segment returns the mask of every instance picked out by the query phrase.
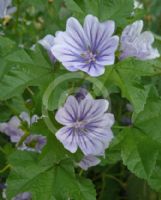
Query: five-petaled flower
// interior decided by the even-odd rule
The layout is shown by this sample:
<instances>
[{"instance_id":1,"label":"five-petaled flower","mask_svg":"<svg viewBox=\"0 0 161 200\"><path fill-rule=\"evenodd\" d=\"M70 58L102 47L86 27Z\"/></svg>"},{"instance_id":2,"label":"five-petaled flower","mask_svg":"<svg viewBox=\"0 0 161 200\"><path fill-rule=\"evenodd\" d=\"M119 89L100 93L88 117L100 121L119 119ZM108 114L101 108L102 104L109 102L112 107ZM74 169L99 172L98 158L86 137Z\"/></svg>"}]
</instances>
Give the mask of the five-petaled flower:
<instances>
[{"instance_id":1,"label":"five-petaled flower","mask_svg":"<svg viewBox=\"0 0 161 200\"><path fill-rule=\"evenodd\" d=\"M105 66L114 64L115 56L115 52L118 46L119 36L113 36L114 31L115 27L114 21L110 20L105 22L100 23L97 17L91 15L87 15L85 19L83 27L81 25L78 20L72 17L68 19L65 32L59 32L57 33L54 41L55 43L51 50L53 54L64 66L66 68L70 71L75 71L79 70L83 71L87 73L91 76L98 76L103 74L105 70Z\"/></svg>"},{"instance_id":2,"label":"five-petaled flower","mask_svg":"<svg viewBox=\"0 0 161 200\"><path fill-rule=\"evenodd\" d=\"M129 25L124 29L120 40L121 40L121 44L120 48L121 52L120 58L121 60L126 58L129 57L134 57L140 60L144 60L153 59L159 57L160 55L157 49L152 47L152 43L154 42L154 37L152 33L148 31L142 32L141 34L141 32L143 28L143 21L141 20L139 20L130 25Z\"/></svg>"},{"instance_id":3,"label":"five-petaled flower","mask_svg":"<svg viewBox=\"0 0 161 200\"><path fill-rule=\"evenodd\" d=\"M104 151L109 145L113 137L113 132L112 134L111 127L114 122L114 118L113 114L106 112L109 104L107 100L102 99L98 100L94 100L94 99L87 95L84 99L79 102L74 96L69 96L66 101L65 105L58 110L55 117L58 122L65 126L59 130L56 134L57 139L63 144L66 149L73 153L77 151L78 147L80 148L85 155L104 155Z\"/></svg>"},{"instance_id":4,"label":"five-petaled flower","mask_svg":"<svg viewBox=\"0 0 161 200\"><path fill-rule=\"evenodd\" d=\"M0 132L2 132L6 134L6 135L10 137L11 142L16 143L16 145L19 150L34 151L40 153L41 153L42 148L46 145L47 141L46 137L41 135L35 135L29 134L26 135L25 131L22 127L23 123L27 123L25 124L30 128L32 124L37 122L40 118L36 115L33 115L31 118L28 113L24 112L23 112L18 116L20 117L14 116L9 120L9 122L0 123Z\"/></svg>"}]
</instances>

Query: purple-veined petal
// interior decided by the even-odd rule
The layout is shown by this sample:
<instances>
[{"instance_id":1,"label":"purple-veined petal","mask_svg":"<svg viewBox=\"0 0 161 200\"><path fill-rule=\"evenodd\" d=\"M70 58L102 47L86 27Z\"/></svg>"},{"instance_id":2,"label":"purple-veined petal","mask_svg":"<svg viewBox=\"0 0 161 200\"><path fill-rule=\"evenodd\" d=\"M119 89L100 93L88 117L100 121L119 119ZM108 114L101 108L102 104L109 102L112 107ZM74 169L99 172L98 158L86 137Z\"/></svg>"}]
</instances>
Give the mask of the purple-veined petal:
<instances>
[{"instance_id":1,"label":"purple-veined petal","mask_svg":"<svg viewBox=\"0 0 161 200\"><path fill-rule=\"evenodd\" d=\"M90 167L98 165L100 163L100 159L99 159L96 157L92 155L86 155L88 156L84 156L84 158L78 163L78 167L79 166L84 170L86 170Z\"/></svg>"},{"instance_id":2,"label":"purple-veined petal","mask_svg":"<svg viewBox=\"0 0 161 200\"><path fill-rule=\"evenodd\" d=\"M77 133L75 133L75 129L70 127L64 127L60 129L56 134L57 139L63 144L66 149L73 153L75 153L78 147L77 140Z\"/></svg>"},{"instance_id":3,"label":"purple-veined petal","mask_svg":"<svg viewBox=\"0 0 161 200\"><path fill-rule=\"evenodd\" d=\"M55 39L54 36L53 36L49 34L47 35L42 39L38 41L46 50L50 51L51 47L54 46L55 43L54 40Z\"/></svg>"},{"instance_id":4,"label":"purple-veined petal","mask_svg":"<svg viewBox=\"0 0 161 200\"><path fill-rule=\"evenodd\" d=\"M85 156L86 155L103 155L104 153L105 148L104 147L104 143L100 140L96 139L98 138L91 137L91 136L87 130L83 130L78 132L78 144L80 149L81 149Z\"/></svg>"},{"instance_id":5,"label":"purple-veined petal","mask_svg":"<svg viewBox=\"0 0 161 200\"><path fill-rule=\"evenodd\" d=\"M81 121L83 119L87 120L92 118L92 119L96 117L98 118L101 115L106 111L107 111L109 104L110 103L106 100L102 99L97 100L89 99L85 99L80 102L80 117Z\"/></svg>"},{"instance_id":6,"label":"purple-veined petal","mask_svg":"<svg viewBox=\"0 0 161 200\"><path fill-rule=\"evenodd\" d=\"M60 108L56 114L55 118L60 124L67 125L72 125L72 123L74 123L79 117L79 109L78 102L74 96L69 96L67 99L65 104L63 108Z\"/></svg>"}]
</instances>

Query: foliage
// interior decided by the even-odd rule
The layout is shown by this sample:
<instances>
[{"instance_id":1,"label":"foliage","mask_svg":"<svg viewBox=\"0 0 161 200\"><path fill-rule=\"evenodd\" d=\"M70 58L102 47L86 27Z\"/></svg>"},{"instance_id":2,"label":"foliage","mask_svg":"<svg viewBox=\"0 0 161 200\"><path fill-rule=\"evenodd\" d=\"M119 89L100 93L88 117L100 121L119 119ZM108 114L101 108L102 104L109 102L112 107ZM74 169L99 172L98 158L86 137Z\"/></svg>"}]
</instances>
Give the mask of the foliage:
<instances>
[{"instance_id":1,"label":"foliage","mask_svg":"<svg viewBox=\"0 0 161 200\"><path fill-rule=\"evenodd\" d=\"M54 34L58 30L64 30L66 21L69 16L75 16L82 22L84 18L87 14L92 14L98 17L102 21L109 19L114 19L117 26L116 32L120 34L123 28L131 22L134 21L145 14L146 29L150 28L155 33L156 39L156 46L160 49L161 40L159 35L160 13L161 7L158 0L150 3L146 0L141 1L145 7L144 11L138 8L134 9L132 0L44 0L15 0L13 4L17 7L17 11L9 21L1 20L0 35L0 107L1 111L0 118L0 122L8 121L13 115L18 115L24 111L28 111L31 115L35 113L43 117L38 123L28 129L34 134L38 133L47 136L47 144L41 154L31 152L19 151L9 141L8 137L0 132L0 183L7 183L7 199L11 199L18 194L26 191L31 192L33 200L110 200L124 199L133 200L156 200L161 198L161 158L160 160L161 149L161 58L147 61L140 61L133 58L129 58L122 61L118 60L119 55L117 55L116 62L113 66L107 67L104 75L97 78L89 78L83 72L68 72L60 63L52 63L47 53L37 42L41 38L47 34ZM110 146L106 151L106 157L101 159L101 164L86 171L82 171L76 164L82 159L82 153L78 151L74 154L69 153L55 137L56 130L59 126L54 119L55 112L64 103L67 96L74 93L82 85L87 87L96 98L101 98L106 97L111 101L110 110L115 116L115 123L113 127L113 131L115 136ZM132 105L132 110L127 109L127 104ZM96 87L98 82L101 83L101 88ZM131 121L126 124L125 118ZM73 75L68 76L69 73ZM2 193L1 186L0 191Z\"/></svg>"}]
</instances>

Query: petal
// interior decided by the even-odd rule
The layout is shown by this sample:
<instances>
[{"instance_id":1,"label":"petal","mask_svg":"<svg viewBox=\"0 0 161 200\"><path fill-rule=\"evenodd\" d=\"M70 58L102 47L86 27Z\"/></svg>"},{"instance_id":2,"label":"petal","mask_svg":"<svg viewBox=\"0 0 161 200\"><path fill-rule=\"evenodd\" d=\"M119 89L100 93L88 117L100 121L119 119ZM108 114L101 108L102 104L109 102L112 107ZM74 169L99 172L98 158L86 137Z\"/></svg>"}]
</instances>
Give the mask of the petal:
<instances>
[{"instance_id":1,"label":"petal","mask_svg":"<svg viewBox=\"0 0 161 200\"><path fill-rule=\"evenodd\" d=\"M115 22L112 20L108 20L106 21L102 23L101 23L105 28L107 32L109 37L112 36L113 32L114 34L115 28Z\"/></svg>"},{"instance_id":2,"label":"petal","mask_svg":"<svg viewBox=\"0 0 161 200\"><path fill-rule=\"evenodd\" d=\"M52 55L53 54L56 58L56 59L60 61L64 66L65 67L70 71L74 71L78 70L77 67L80 63L84 63L84 61L82 57L81 58L82 51L75 49L76 48L68 45L63 44L65 45L56 45L51 48Z\"/></svg>"},{"instance_id":3,"label":"petal","mask_svg":"<svg viewBox=\"0 0 161 200\"><path fill-rule=\"evenodd\" d=\"M12 8L8 8L6 14L6 15L10 15L16 12L17 8L15 7L10 7Z\"/></svg>"},{"instance_id":4,"label":"petal","mask_svg":"<svg viewBox=\"0 0 161 200\"><path fill-rule=\"evenodd\" d=\"M76 152L78 147L77 140L77 133L75 133L75 129L67 127L64 127L60 129L56 134L57 139L63 144L66 149L73 153L75 153Z\"/></svg>"},{"instance_id":5,"label":"petal","mask_svg":"<svg viewBox=\"0 0 161 200\"><path fill-rule=\"evenodd\" d=\"M119 42L119 38L118 36L114 36L110 38L107 43L103 42L98 48L98 55L96 61L97 64L104 65L109 65L114 64L115 58L115 51L117 50Z\"/></svg>"},{"instance_id":6,"label":"petal","mask_svg":"<svg viewBox=\"0 0 161 200\"><path fill-rule=\"evenodd\" d=\"M31 124L30 117L28 113L27 112L23 112L20 114L20 119L21 117L22 121L28 122L27 123L30 127Z\"/></svg>"},{"instance_id":7,"label":"petal","mask_svg":"<svg viewBox=\"0 0 161 200\"><path fill-rule=\"evenodd\" d=\"M53 36L49 34L47 35L42 39L37 42L40 43L46 50L50 51L51 48L54 44L54 36Z\"/></svg>"},{"instance_id":8,"label":"petal","mask_svg":"<svg viewBox=\"0 0 161 200\"><path fill-rule=\"evenodd\" d=\"M5 131L8 125L7 123L0 123L0 132L5 133Z\"/></svg>"},{"instance_id":9,"label":"petal","mask_svg":"<svg viewBox=\"0 0 161 200\"><path fill-rule=\"evenodd\" d=\"M139 20L137 21L132 24L127 26L123 31L121 37L121 43L122 47L120 48L124 48L124 44L128 42L131 43L135 41L135 40L140 34L143 28L143 21L141 20Z\"/></svg>"},{"instance_id":10,"label":"petal","mask_svg":"<svg viewBox=\"0 0 161 200\"><path fill-rule=\"evenodd\" d=\"M94 138L95 137L90 137L90 134L89 136L88 131L86 132L82 132L80 131L78 135L78 144L80 148L84 154L85 155L103 155L104 153L105 148L104 147L104 143L98 139Z\"/></svg>"},{"instance_id":11,"label":"petal","mask_svg":"<svg viewBox=\"0 0 161 200\"><path fill-rule=\"evenodd\" d=\"M114 136L113 135L113 134L110 128L109 127L105 127L103 123L103 122L100 121L100 123L98 122L97 124L93 124L91 123L85 126L86 134L88 134L89 137L93 140L99 141L102 142L103 146L103 149L106 149L109 145ZM103 125L101 128L101 124Z\"/></svg>"},{"instance_id":12,"label":"petal","mask_svg":"<svg viewBox=\"0 0 161 200\"><path fill-rule=\"evenodd\" d=\"M21 121L20 120L17 116L13 116L8 123L9 126L12 126L17 128L21 125Z\"/></svg>"},{"instance_id":13,"label":"petal","mask_svg":"<svg viewBox=\"0 0 161 200\"><path fill-rule=\"evenodd\" d=\"M92 51L95 52L99 51L99 49L101 49L102 44L107 45L108 45L108 41L112 34L113 34L115 25L113 21L107 21L103 23L100 23L98 20L98 18L91 15L87 15L85 19L84 26L84 30L87 36L89 41L90 41L90 46ZM118 47L118 43L117 41L117 45Z\"/></svg>"},{"instance_id":14,"label":"petal","mask_svg":"<svg viewBox=\"0 0 161 200\"><path fill-rule=\"evenodd\" d=\"M96 157L92 155L87 155L89 156L84 156L84 158L78 163L78 167L79 165L82 169L86 170L90 167L95 166L100 163L100 159L99 159Z\"/></svg>"},{"instance_id":15,"label":"petal","mask_svg":"<svg viewBox=\"0 0 161 200\"><path fill-rule=\"evenodd\" d=\"M67 24L66 30L67 34L75 40L76 38L77 43L85 50L87 49L89 42L87 39L83 29L81 25L78 20L72 17L68 19Z\"/></svg>"},{"instance_id":16,"label":"petal","mask_svg":"<svg viewBox=\"0 0 161 200\"><path fill-rule=\"evenodd\" d=\"M37 123L40 118L38 115L33 115L31 119L31 125L35 123Z\"/></svg>"},{"instance_id":17,"label":"petal","mask_svg":"<svg viewBox=\"0 0 161 200\"><path fill-rule=\"evenodd\" d=\"M59 109L55 116L55 118L60 124L67 125L72 125L72 123L74 123L79 117L79 109L78 102L74 96L69 96L67 99L66 103L65 103L64 107Z\"/></svg>"},{"instance_id":18,"label":"petal","mask_svg":"<svg viewBox=\"0 0 161 200\"><path fill-rule=\"evenodd\" d=\"M104 115L103 113L101 117L100 115L93 117L95 118L90 117L85 126L87 129L90 128L111 128L115 121L114 116L113 114L109 113L104 113Z\"/></svg>"},{"instance_id":19,"label":"petal","mask_svg":"<svg viewBox=\"0 0 161 200\"><path fill-rule=\"evenodd\" d=\"M81 56L83 52L87 50L88 44L89 43L86 37L85 36L84 31L82 27L78 21L74 18L72 17L68 19L65 32L58 32L56 35L55 40L55 44L51 49L51 51L56 58L69 70L72 71L76 71L77 69L77 65L78 65L85 62L82 56Z\"/></svg>"},{"instance_id":20,"label":"petal","mask_svg":"<svg viewBox=\"0 0 161 200\"><path fill-rule=\"evenodd\" d=\"M80 117L81 121L83 119L88 121L89 119L98 118L106 111L107 111L109 104L110 103L106 100L102 99L96 100L89 99L85 99L80 102Z\"/></svg>"}]
</instances>

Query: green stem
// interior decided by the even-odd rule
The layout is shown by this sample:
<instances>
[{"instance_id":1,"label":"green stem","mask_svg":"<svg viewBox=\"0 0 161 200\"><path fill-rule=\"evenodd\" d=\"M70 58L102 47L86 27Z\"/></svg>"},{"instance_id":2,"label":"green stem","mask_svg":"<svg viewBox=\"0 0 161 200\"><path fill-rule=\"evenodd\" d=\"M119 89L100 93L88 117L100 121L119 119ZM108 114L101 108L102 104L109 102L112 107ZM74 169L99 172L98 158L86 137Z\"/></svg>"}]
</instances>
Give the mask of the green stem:
<instances>
[{"instance_id":1,"label":"green stem","mask_svg":"<svg viewBox=\"0 0 161 200\"><path fill-rule=\"evenodd\" d=\"M116 125L112 127L115 129L120 129L129 128L129 126L120 126Z\"/></svg>"},{"instance_id":2,"label":"green stem","mask_svg":"<svg viewBox=\"0 0 161 200\"><path fill-rule=\"evenodd\" d=\"M83 172L83 169L81 169L79 173L79 176L82 176Z\"/></svg>"},{"instance_id":3,"label":"green stem","mask_svg":"<svg viewBox=\"0 0 161 200\"><path fill-rule=\"evenodd\" d=\"M11 168L13 167L9 164L7 165L2 169L0 170L0 174L4 173L6 171Z\"/></svg>"},{"instance_id":4,"label":"green stem","mask_svg":"<svg viewBox=\"0 0 161 200\"><path fill-rule=\"evenodd\" d=\"M124 183L119 180L119 179L114 176L105 174L105 177L108 178L112 179L119 183L121 187L125 190L125 186L126 187Z\"/></svg>"},{"instance_id":5,"label":"green stem","mask_svg":"<svg viewBox=\"0 0 161 200\"><path fill-rule=\"evenodd\" d=\"M28 87L27 88L28 92L33 96L34 96L34 92Z\"/></svg>"}]
</instances>

